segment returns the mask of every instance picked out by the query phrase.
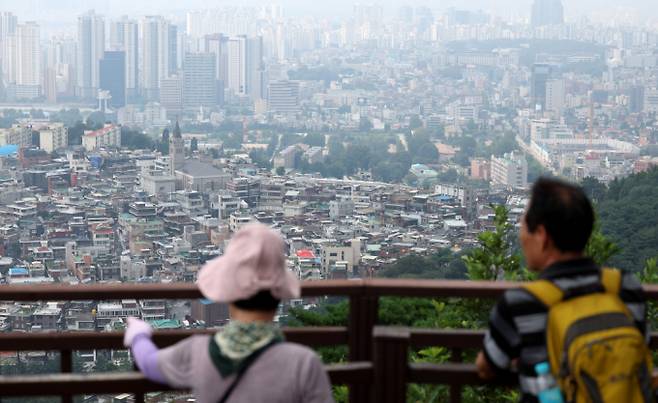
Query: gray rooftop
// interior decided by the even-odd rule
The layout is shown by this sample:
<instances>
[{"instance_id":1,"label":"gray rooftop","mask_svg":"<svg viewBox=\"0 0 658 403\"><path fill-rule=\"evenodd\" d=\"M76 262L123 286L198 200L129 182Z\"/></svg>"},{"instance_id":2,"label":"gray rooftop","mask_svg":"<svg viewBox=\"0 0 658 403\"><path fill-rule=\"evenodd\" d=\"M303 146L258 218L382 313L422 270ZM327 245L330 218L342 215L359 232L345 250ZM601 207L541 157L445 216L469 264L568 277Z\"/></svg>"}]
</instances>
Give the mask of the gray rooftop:
<instances>
[{"instance_id":1,"label":"gray rooftop","mask_svg":"<svg viewBox=\"0 0 658 403\"><path fill-rule=\"evenodd\" d=\"M197 160L186 160L182 168L178 170L178 171L194 177L224 176L226 175L224 172L216 168L209 164L201 162Z\"/></svg>"}]
</instances>

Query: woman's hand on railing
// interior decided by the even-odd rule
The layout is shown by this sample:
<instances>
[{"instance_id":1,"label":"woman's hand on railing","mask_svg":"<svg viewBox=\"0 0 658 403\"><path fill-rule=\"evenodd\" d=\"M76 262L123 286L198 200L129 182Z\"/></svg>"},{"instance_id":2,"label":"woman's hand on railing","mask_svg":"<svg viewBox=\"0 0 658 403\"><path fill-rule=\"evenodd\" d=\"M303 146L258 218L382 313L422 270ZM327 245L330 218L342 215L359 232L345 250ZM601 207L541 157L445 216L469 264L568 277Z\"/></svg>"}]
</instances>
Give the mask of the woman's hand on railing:
<instances>
[{"instance_id":1,"label":"woman's hand on railing","mask_svg":"<svg viewBox=\"0 0 658 403\"><path fill-rule=\"evenodd\" d=\"M130 316L127 320L127 327L124 336L123 343L125 347L130 348L135 340L138 336L143 335L149 338L151 337L153 330L151 326L146 322L139 319Z\"/></svg>"}]
</instances>

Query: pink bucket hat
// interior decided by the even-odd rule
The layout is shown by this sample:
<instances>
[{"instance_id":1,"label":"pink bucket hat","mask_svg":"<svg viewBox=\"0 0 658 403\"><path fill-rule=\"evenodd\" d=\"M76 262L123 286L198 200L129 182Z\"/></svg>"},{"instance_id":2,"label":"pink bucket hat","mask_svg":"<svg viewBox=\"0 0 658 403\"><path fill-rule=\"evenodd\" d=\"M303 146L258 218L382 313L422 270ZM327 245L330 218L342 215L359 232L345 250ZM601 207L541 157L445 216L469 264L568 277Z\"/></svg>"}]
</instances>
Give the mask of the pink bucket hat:
<instances>
[{"instance_id":1,"label":"pink bucket hat","mask_svg":"<svg viewBox=\"0 0 658 403\"><path fill-rule=\"evenodd\" d=\"M197 283L200 290L205 297L215 302L228 303L248 298L263 290L269 290L276 299L300 298L300 283L296 276L285 267L284 243L283 239L279 233L262 224L255 223L247 225L237 232L231 240L224 254L206 263L199 273Z\"/></svg>"}]
</instances>

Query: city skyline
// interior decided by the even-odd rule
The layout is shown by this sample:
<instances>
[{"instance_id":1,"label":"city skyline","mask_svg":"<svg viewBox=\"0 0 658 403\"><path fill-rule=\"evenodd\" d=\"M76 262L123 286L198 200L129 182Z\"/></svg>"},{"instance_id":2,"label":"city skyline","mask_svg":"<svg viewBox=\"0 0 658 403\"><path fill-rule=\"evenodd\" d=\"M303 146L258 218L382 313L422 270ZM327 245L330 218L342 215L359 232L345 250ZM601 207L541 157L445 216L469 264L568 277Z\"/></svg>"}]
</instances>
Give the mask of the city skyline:
<instances>
[{"instance_id":1,"label":"city skyline","mask_svg":"<svg viewBox=\"0 0 658 403\"><path fill-rule=\"evenodd\" d=\"M24 15L26 19L47 23L58 22L58 26L75 19L74 15L93 9L109 17L118 17L125 14L135 15L164 14L170 17L175 16L182 17L186 10L195 9L205 9L236 5L228 1L187 1L183 6L179 1L168 0L160 1L144 0L137 2L122 0L68 0L55 4L47 0L30 0L23 2L17 2L10 0L0 0L0 9ZM400 7L408 5L429 7L436 11L442 12L450 8L461 8L473 11L482 10L503 18L530 18L530 10L533 0L471 0L467 2L449 0L437 5L433 2L424 0L392 0L356 2L349 0L339 0L330 4L323 3L310 5L306 0L287 0L275 2L264 0L245 0L239 6L262 6L273 4L284 6L287 16L294 17L309 15L316 17L344 19L350 17L354 3L383 5L387 18L395 15ZM607 18L625 18L625 14L643 22L658 17L658 12L650 0L594 0L574 1L564 1L565 16L573 20L588 15L602 19Z\"/></svg>"},{"instance_id":2,"label":"city skyline","mask_svg":"<svg viewBox=\"0 0 658 403\"><path fill-rule=\"evenodd\" d=\"M58 91L65 97L73 96L84 101L94 100L100 87L100 63L106 51L121 51L124 76L120 97L130 103L144 101L156 102L163 101L176 109L176 91L167 93L175 100L160 100L161 82L175 89L176 77L184 77L187 54L213 53L216 85L212 85L216 100L222 103L227 91L237 96L247 96L253 101L267 98L267 82L287 78L275 65L292 57L316 48L351 45L392 35L393 41L418 40L440 43L447 40L500 39L506 37L502 30L513 29L512 37L521 38L527 36L527 26L534 31L530 37L546 39L577 39L591 29L599 30L604 37L608 25L596 26L584 20L570 26L570 34L561 28L565 23L563 3L559 0L534 0L528 8L529 17L510 25L482 11L470 11L453 8L441 13L424 6L401 6L393 17L385 17L386 3L352 4L350 18L338 23L321 22L319 27L311 20L300 18L285 19L284 7L276 5L267 5L260 8L242 5L213 8L180 10L184 14L175 17L157 14L115 17L91 10L78 14L74 37L45 34L43 27L10 12L3 12L0 44L2 48L3 80L7 86L8 99L36 99L43 94L49 100L56 100ZM478 26L478 31L460 33L462 25ZM624 48L630 45L628 34L621 33ZM412 36L408 36L404 23L414 29ZM542 94L536 102L546 108ZM67 4L72 7L80 2L71 0ZM633 28L618 26L623 32ZM539 94L546 92L542 82ZM103 5L102 1L86 5ZM187 78L188 87L194 81ZM166 3L159 10L166 11ZM39 62L43 50L43 64ZM30 70L21 67L32 65ZM652 28L640 28L650 32ZM607 39L599 39L602 45Z\"/></svg>"}]
</instances>

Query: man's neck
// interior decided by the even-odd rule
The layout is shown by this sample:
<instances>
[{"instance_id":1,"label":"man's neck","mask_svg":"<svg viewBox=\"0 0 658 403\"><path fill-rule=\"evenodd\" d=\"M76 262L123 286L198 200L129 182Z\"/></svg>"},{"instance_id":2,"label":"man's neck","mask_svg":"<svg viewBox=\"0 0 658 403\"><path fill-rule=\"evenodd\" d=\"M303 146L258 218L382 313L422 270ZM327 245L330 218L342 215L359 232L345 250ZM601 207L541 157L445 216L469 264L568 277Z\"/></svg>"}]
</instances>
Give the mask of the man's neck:
<instances>
[{"instance_id":1,"label":"man's neck","mask_svg":"<svg viewBox=\"0 0 658 403\"><path fill-rule=\"evenodd\" d=\"M544 264L542 271L551 266L557 263L584 258L584 254L581 252L557 252L548 256Z\"/></svg>"}]
</instances>

